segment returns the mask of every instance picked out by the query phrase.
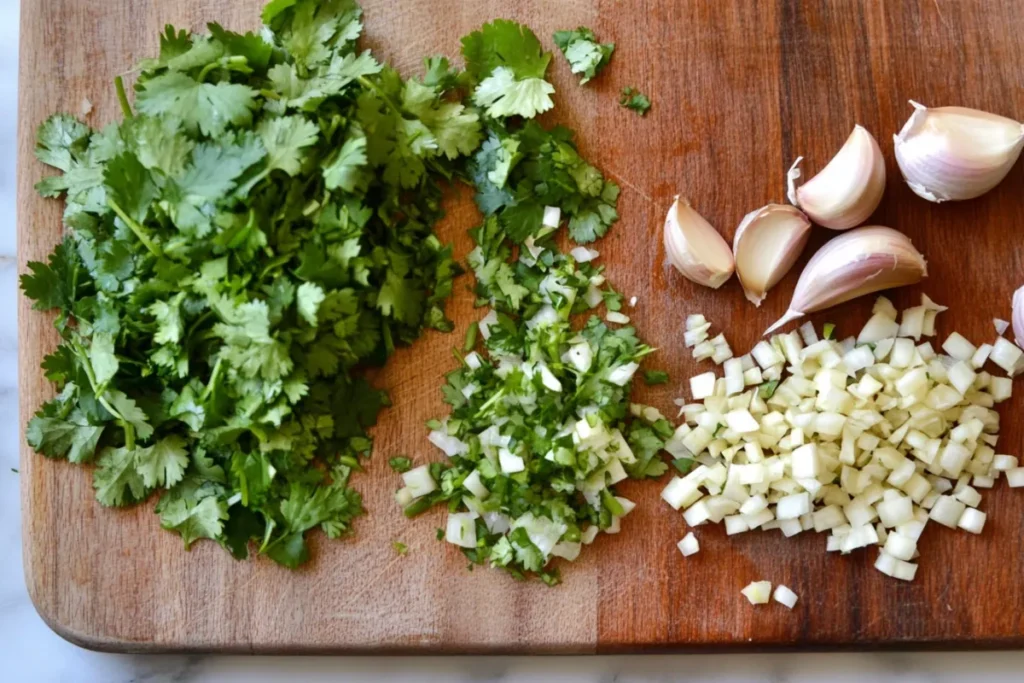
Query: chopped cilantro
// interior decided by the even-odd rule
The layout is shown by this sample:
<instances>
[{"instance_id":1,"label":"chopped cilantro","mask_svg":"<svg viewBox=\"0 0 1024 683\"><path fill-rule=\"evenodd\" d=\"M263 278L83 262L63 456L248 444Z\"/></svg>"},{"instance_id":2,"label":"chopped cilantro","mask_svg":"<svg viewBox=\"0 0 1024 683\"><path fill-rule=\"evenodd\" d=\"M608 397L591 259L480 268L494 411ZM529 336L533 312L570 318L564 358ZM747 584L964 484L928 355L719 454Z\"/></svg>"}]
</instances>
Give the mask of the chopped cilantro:
<instances>
[{"instance_id":1,"label":"chopped cilantro","mask_svg":"<svg viewBox=\"0 0 1024 683\"><path fill-rule=\"evenodd\" d=\"M680 457L672 460L672 464L680 474L687 474L692 468L695 461L691 458Z\"/></svg>"},{"instance_id":2,"label":"chopped cilantro","mask_svg":"<svg viewBox=\"0 0 1024 683\"><path fill-rule=\"evenodd\" d=\"M647 385L651 386L664 384L669 381L669 377L668 373L664 371L649 370L644 372L644 380Z\"/></svg>"},{"instance_id":3,"label":"chopped cilantro","mask_svg":"<svg viewBox=\"0 0 1024 683\"><path fill-rule=\"evenodd\" d=\"M580 85L584 84L596 76L609 62L615 47L614 43L600 44L592 30L585 27L579 27L575 30L565 30L555 32L553 38L555 43L570 64L572 73L581 75Z\"/></svg>"},{"instance_id":4,"label":"chopped cilantro","mask_svg":"<svg viewBox=\"0 0 1024 683\"><path fill-rule=\"evenodd\" d=\"M392 547L398 555L403 556L407 555L408 551L408 547L405 543L398 541L392 541Z\"/></svg>"},{"instance_id":5,"label":"chopped cilantro","mask_svg":"<svg viewBox=\"0 0 1024 683\"><path fill-rule=\"evenodd\" d=\"M760 385L758 391L761 399L766 400L772 398L779 384L779 380L771 380L773 381L766 382Z\"/></svg>"},{"instance_id":6,"label":"chopped cilantro","mask_svg":"<svg viewBox=\"0 0 1024 683\"><path fill-rule=\"evenodd\" d=\"M403 473L408 471L412 466L412 460L405 456L397 456L389 459L388 464L392 470L398 473Z\"/></svg>"},{"instance_id":7,"label":"chopped cilantro","mask_svg":"<svg viewBox=\"0 0 1024 683\"><path fill-rule=\"evenodd\" d=\"M831 340L835 331L835 324L831 323L825 323L823 326L823 331L824 339Z\"/></svg>"},{"instance_id":8,"label":"chopped cilantro","mask_svg":"<svg viewBox=\"0 0 1024 683\"><path fill-rule=\"evenodd\" d=\"M650 99L646 95L631 87L626 87L622 89L619 102L621 106L633 110L640 116L644 116L651 107Z\"/></svg>"}]
</instances>

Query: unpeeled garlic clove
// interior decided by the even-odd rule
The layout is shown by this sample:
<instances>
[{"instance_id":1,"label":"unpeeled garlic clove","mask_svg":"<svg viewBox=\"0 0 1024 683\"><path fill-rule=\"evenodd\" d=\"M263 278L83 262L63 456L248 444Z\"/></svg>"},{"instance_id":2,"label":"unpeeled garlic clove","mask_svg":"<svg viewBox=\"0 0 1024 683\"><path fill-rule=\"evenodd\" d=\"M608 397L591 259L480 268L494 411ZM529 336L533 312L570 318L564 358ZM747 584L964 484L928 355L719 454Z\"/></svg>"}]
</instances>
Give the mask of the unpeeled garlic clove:
<instances>
[{"instance_id":1,"label":"unpeeled garlic clove","mask_svg":"<svg viewBox=\"0 0 1024 683\"><path fill-rule=\"evenodd\" d=\"M838 230L846 230L862 223L875 211L883 196L886 178L884 158L876 140L866 129L856 124L854 129L840 150L820 172L797 189L795 182L801 174L798 166L803 158L798 158L787 175L789 201L801 209L815 222L827 228Z\"/></svg>"},{"instance_id":2,"label":"unpeeled garlic clove","mask_svg":"<svg viewBox=\"0 0 1024 683\"><path fill-rule=\"evenodd\" d=\"M1013 305L1012 324L1016 342L1019 347L1024 348L1024 286L1023 286L1015 292L1013 299Z\"/></svg>"},{"instance_id":3,"label":"unpeeled garlic clove","mask_svg":"<svg viewBox=\"0 0 1024 683\"><path fill-rule=\"evenodd\" d=\"M1002 181L1018 158L1024 146L1024 125L1012 119L978 110L961 107L945 107L930 109L912 101L915 111L894 140L896 160L910 188L922 198L935 202L972 199L986 193Z\"/></svg>"},{"instance_id":4,"label":"unpeeled garlic clove","mask_svg":"<svg viewBox=\"0 0 1024 683\"><path fill-rule=\"evenodd\" d=\"M791 205L769 204L746 215L737 229L733 243L736 271L747 298L756 306L760 306L768 291L788 273L804 248L810 234L811 223L803 212Z\"/></svg>"},{"instance_id":5,"label":"unpeeled garlic clove","mask_svg":"<svg viewBox=\"0 0 1024 683\"><path fill-rule=\"evenodd\" d=\"M735 265L732 253L724 239L704 218L691 207L688 201L677 197L669 211L664 226L664 241L667 261L686 277L695 283L716 289L722 286L733 274Z\"/></svg>"},{"instance_id":6,"label":"unpeeled garlic clove","mask_svg":"<svg viewBox=\"0 0 1024 683\"><path fill-rule=\"evenodd\" d=\"M766 335L808 313L822 310L872 292L916 283L927 276L926 261L904 234L890 228L881 226L864 226L849 231L829 241L810 260L800 277L787 313L766 331Z\"/></svg>"}]
</instances>

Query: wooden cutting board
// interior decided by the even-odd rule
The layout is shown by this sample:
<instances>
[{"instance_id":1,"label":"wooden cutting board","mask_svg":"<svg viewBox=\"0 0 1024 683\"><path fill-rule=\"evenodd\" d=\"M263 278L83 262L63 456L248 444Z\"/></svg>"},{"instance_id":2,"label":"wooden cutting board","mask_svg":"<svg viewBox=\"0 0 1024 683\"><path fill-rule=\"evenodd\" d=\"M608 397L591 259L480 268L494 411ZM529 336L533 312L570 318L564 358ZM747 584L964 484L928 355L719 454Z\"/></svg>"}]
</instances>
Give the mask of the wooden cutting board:
<instances>
[{"instance_id":1,"label":"wooden cutting board","mask_svg":"<svg viewBox=\"0 0 1024 683\"><path fill-rule=\"evenodd\" d=\"M684 560L674 546L686 532L684 521L657 498L663 482L626 483L623 494L640 502L617 536L604 536L567 571L561 587L515 582L499 571L466 571L464 557L433 537L443 517L435 511L409 523L391 499L397 480L386 465L387 455L409 452L420 462L440 457L426 442L423 421L444 413L439 387L466 325L479 314L461 285L448 309L459 323L455 335L431 334L396 356L378 381L390 390L396 406L383 415L369 472L354 479L370 510L347 541L314 540L314 562L294 573L265 560L237 562L210 542L183 553L179 537L161 530L149 504L126 510L102 509L94 499L88 471L22 450L25 578L42 618L64 637L90 648L126 651L347 652L600 652L779 647L1004 647L1024 645L1024 547L1021 540L1024 494L1001 487L984 497L989 523L980 538L931 525L923 538L917 582L904 584L874 571L875 550L845 557L825 553L825 537L809 533L785 541L777 531L726 538L721 528L698 529L702 552ZM937 206L914 197L893 163L891 138L910 114L909 97L929 105L966 105L1024 119L1024 7L1017 0L783 1L616 0L528 1L369 0L365 2L368 45L408 74L430 53L458 54L459 37L492 18L505 16L529 23L550 48L552 30L586 25L617 46L611 68L581 89L559 55L553 63L558 120L578 128L582 150L622 185L621 221L599 246L613 283L640 302L629 312L643 336L659 349L651 365L671 370L672 384L637 395L667 411L688 377L699 370L681 344L684 315L701 311L725 331L735 350L746 349L785 308L802 262L757 311L745 301L735 280L716 292L701 289L662 267L661 223L674 194L682 193L729 238L745 212L784 198L784 172L799 154L811 174L822 167L858 122L875 134L887 156L890 187L873 221L904 230L928 257L932 276L924 285L895 294L897 305L913 305L924 290L953 309L939 320L941 335L957 329L979 343L993 338L992 317L1008 317L1010 294L1024 279L1022 164L995 191L976 201ZM35 127L54 110L79 111L83 97L92 101L91 125L105 124L118 114L111 79L154 51L164 23L200 29L209 19L240 30L256 28L262 0L24 0L22 10L19 210L19 261L44 258L61 234L59 203L38 198L31 187L45 171L32 154ZM57 338L47 318L19 304L22 421L52 392L37 366ZM760 578L789 585L801 596L794 612L774 605L752 608L738 591ZM1024 456L1024 386L1005 407L1001 451ZM479 219L463 190L440 232L464 255L469 247L465 231ZM835 322L844 336L860 328L871 303L863 300L815 318ZM617 106L617 92L629 84L649 94L655 105L645 119ZM831 234L816 228L808 254ZM391 541L408 543L409 556L396 556Z\"/></svg>"}]
</instances>

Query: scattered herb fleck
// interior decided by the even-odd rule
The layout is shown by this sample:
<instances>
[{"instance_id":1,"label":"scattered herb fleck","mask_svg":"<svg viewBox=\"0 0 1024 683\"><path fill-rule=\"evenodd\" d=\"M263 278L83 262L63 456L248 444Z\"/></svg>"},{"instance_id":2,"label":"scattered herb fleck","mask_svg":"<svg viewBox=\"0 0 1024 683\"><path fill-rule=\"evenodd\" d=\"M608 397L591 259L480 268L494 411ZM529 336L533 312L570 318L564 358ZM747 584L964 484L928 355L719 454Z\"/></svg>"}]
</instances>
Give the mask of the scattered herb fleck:
<instances>
[{"instance_id":1,"label":"scattered herb fleck","mask_svg":"<svg viewBox=\"0 0 1024 683\"><path fill-rule=\"evenodd\" d=\"M651 107L651 101L646 95L631 87L626 87L622 89L619 102L621 106L633 110L640 116L644 116Z\"/></svg>"}]
</instances>

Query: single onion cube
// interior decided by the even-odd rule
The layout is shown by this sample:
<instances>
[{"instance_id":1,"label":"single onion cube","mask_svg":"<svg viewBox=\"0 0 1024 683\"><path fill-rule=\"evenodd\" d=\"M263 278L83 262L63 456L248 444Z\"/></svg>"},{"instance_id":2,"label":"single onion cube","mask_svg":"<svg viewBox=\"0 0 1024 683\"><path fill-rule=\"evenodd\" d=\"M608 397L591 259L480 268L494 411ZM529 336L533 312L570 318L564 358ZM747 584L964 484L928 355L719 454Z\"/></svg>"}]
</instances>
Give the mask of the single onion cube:
<instances>
[{"instance_id":1,"label":"single onion cube","mask_svg":"<svg viewBox=\"0 0 1024 683\"><path fill-rule=\"evenodd\" d=\"M694 400L702 400L714 395L715 389L716 377L714 372L710 371L691 378L690 383L691 393Z\"/></svg>"},{"instance_id":2,"label":"single onion cube","mask_svg":"<svg viewBox=\"0 0 1024 683\"><path fill-rule=\"evenodd\" d=\"M401 475L406 488L409 494L414 498L418 498L428 494L437 489L437 485L430 473L427 465L424 465L411 469Z\"/></svg>"},{"instance_id":3,"label":"single onion cube","mask_svg":"<svg viewBox=\"0 0 1024 683\"><path fill-rule=\"evenodd\" d=\"M776 517L780 520L786 520L797 519L803 515L811 513L811 506L810 495L806 492L789 495L784 497L779 500L776 507Z\"/></svg>"},{"instance_id":4,"label":"single onion cube","mask_svg":"<svg viewBox=\"0 0 1024 683\"><path fill-rule=\"evenodd\" d=\"M799 597L790 589L786 585L778 585L773 593L773 599L790 609L793 609Z\"/></svg>"},{"instance_id":5,"label":"single onion cube","mask_svg":"<svg viewBox=\"0 0 1024 683\"><path fill-rule=\"evenodd\" d=\"M989 358L997 365L1004 370L1011 376L1013 376L1021 371L1021 362L1024 357L1024 350L1013 344L1003 337L999 337L996 341Z\"/></svg>"},{"instance_id":6,"label":"single onion cube","mask_svg":"<svg viewBox=\"0 0 1024 683\"><path fill-rule=\"evenodd\" d=\"M684 557L688 557L697 553L700 548L698 540L692 532L688 532L677 544L677 547Z\"/></svg>"},{"instance_id":7,"label":"single onion cube","mask_svg":"<svg viewBox=\"0 0 1024 683\"><path fill-rule=\"evenodd\" d=\"M956 527L966 507L965 505L951 496L945 495L941 495L935 501L929 513L929 519L933 520L941 524L950 528Z\"/></svg>"},{"instance_id":8,"label":"single onion cube","mask_svg":"<svg viewBox=\"0 0 1024 683\"><path fill-rule=\"evenodd\" d=\"M916 540L907 537L897 532L890 532L886 539L884 548L885 552L900 560L908 561L912 559L917 549L917 545Z\"/></svg>"},{"instance_id":9,"label":"single onion cube","mask_svg":"<svg viewBox=\"0 0 1024 683\"><path fill-rule=\"evenodd\" d=\"M975 534L980 534L987 518L987 514L971 507L967 507L963 512L957 524L958 527Z\"/></svg>"},{"instance_id":10,"label":"single onion cube","mask_svg":"<svg viewBox=\"0 0 1024 683\"><path fill-rule=\"evenodd\" d=\"M959 333L953 332L942 345L943 350L950 356L960 361L970 362L978 349L973 344Z\"/></svg>"},{"instance_id":11,"label":"single onion cube","mask_svg":"<svg viewBox=\"0 0 1024 683\"><path fill-rule=\"evenodd\" d=\"M769 602L771 591L771 583L768 581L755 581L746 586L741 592L748 600L752 605L765 604Z\"/></svg>"},{"instance_id":12,"label":"single onion cube","mask_svg":"<svg viewBox=\"0 0 1024 683\"><path fill-rule=\"evenodd\" d=\"M446 541L455 545L465 548L475 548L477 539L475 525L476 513L450 513L447 520L445 537Z\"/></svg>"},{"instance_id":13,"label":"single onion cube","mask_svg":"<svg viewBox=\"0 0 1024 683\"><path fill-rule=\"evenodd\" d=\"M1024 487L1024 467L1017 467L1006 472L1008 485L1013 488Z\"/></svg>"},{"instance_id":14,"label":"single onion cube","mask_svg":"<svg viewBox=\"0 0 1024 683\"><path fill-rule=\"evenodd\" d=\"M820 470L817 448L813 443L801 446L794 451L791 456L791 468L793 477L799 479L813 479L817 477Z\"/></svg>"},{"instance_id":15,"label":"single onion cube","mask_svg":"<svg viewBox=\"0 0 1024 683\"><path fill-rule=\"evenodd\" d=\"M727 426L736 433L740 434L757 432L760 426L747 409L737 410L731 411L725 415Z\"/></svg>"},{"instance_id":16,"label":"single onion cube","mask_svg":"<svg viewBox=\"0 0 1024 683\"><path fill-rule=\"evenodd\" d=\"M965 395L971 388L978 376L971 367L965 361L960 361L948 369L948 378L950 383L961 395Z\"/></svg>"}]
</instances>

